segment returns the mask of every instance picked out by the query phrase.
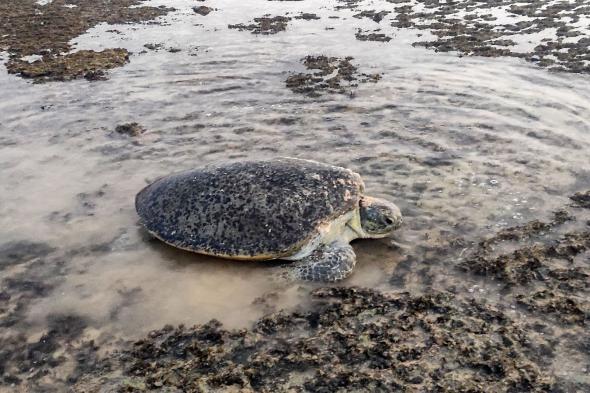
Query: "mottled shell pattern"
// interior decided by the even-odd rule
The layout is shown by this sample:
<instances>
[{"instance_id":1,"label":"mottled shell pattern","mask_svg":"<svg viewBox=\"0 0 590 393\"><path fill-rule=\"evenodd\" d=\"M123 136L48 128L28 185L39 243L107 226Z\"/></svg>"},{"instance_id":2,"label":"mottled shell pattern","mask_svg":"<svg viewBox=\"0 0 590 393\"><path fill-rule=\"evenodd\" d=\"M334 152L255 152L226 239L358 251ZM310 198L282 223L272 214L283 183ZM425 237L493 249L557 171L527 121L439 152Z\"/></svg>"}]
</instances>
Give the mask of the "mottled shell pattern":
<instances>
[{"instance_id":1,"label":"mottled shell pattern","mask_svg":"<svg viewBox=\"0 0 590 393\"><path fill-rule=\"evenodd\" d=\"M318 235L321 226L357 208L365 187L359 175L347 169L311 161L291 158L278 158L267 160L238 162L220 165L214 165L170 175L157 180L140 191L136 197L136 209L143 223L149 232L166 243L182 249L225 258L260 260L287 257L294 254Z\"/></svg>"}]
</instances>

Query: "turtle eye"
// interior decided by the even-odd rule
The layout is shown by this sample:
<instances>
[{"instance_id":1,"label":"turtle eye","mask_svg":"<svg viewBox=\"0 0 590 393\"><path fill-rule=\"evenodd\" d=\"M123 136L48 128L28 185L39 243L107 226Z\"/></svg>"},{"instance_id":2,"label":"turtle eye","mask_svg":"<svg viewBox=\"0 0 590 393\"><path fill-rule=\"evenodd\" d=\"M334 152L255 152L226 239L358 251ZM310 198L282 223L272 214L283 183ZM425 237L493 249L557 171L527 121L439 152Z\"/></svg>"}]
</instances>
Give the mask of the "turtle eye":
<instances>
[{"instance_id":1,"label":"turtle eye","mask_svg":"<svg viewBox=\"0 0 590 393\"><path fill-rule=\"evenodd\" d=\"M388 226L389 225L393 224L393 220L392 220L389 218L385 218L385 222Z\"/></svg>"}]
</instances>

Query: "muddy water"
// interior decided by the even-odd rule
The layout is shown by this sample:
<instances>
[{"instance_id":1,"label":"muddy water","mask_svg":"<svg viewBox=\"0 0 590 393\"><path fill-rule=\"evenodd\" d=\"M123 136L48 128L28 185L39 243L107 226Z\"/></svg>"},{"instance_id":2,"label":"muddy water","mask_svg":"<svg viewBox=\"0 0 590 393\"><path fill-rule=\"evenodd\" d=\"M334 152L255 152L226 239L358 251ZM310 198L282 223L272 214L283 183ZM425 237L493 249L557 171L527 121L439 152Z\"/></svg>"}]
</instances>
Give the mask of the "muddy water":
<instances>
[{"instance_id":1,"label":"muddy water","mask_svg":"<svg viewBox=\"0 0 590 393\"><path fill-rule=\"evenodd\" d=\"M28 257L31 270L18 265L3 270L3 276L49 284L48 290L33 299L12 328L36 339L52 315L79 315L87 321L86 335L105 343L117 338L136 338L166 324L203 323L215 317L231 328L245 327L268 311L305 303L310 284L277 287L269 279L269 271L264 265L225 261L184 253L162 245L141 231L133 204L135 193L151 180L171 172L223 160L291 156L319 160L351 168L363 176L369 194L394 200L407 218L405 226L389 239L357 242L358 265L353 277L338 285L358 285L415 292L454 286L466 295L502 300L497 284L480 281L449 268L453 261L423 264L430 248L461 238L467 244L498 229L548 217L575 191L590 187L588 151L590 147L590 79L576 74L551 73L515 59L460 58L410 46L419 33L352 17L354 10L334 11L334 1L319 7L310 2L235 2L215 1L216 10L205 17L192 12L193 1L166 2L178 10L160 19L163 24L97 26L75 40L76 49L126 48L133 53L129 65L112 71L107 81L33 84L1 71L0 76L0 237L3 243L34 242L47 245L54 251ZM351 56L360 73L381 73L379 82L360 84L345 94L325 94L316 99L296 94L285 88L285 79L294 72L303 72L302 57L322 54L339 57ZM228 24L245 23L264 14L281 15L315 12L321 20L290 20L285 32L265 36L226 28ZM394 39L387 43L357 41L355 30L379 28ZM117 124L139 121L148 131L135 138L114 133ZM163 44L159 50L144 49L146 43ZM393 9L393 4L384 4L379 9Z\"/></svg>"}]
</instances>

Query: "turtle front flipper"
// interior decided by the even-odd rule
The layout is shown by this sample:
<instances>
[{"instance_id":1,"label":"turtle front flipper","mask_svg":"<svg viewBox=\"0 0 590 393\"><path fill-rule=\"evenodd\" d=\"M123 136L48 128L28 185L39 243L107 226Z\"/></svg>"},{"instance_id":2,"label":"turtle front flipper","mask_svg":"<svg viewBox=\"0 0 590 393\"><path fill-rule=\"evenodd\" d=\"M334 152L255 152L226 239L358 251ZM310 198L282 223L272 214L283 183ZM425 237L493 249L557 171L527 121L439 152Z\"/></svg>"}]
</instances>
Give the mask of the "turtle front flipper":
<instances>
[{"instance_id":1,"label":"turtle front flipper","mask_svg":"<svg viewBox=\"0 0 590 393\"><path fill-rule=\"evenodd\" d=\"M322 245L315 250L308 256L282 267L281 277L289 279L296 280L331 282L342 280L348 276L352 271L356 263L356 256L352 247L347 243L337 241L327 245Z\"/></svg>"}]
</instances>

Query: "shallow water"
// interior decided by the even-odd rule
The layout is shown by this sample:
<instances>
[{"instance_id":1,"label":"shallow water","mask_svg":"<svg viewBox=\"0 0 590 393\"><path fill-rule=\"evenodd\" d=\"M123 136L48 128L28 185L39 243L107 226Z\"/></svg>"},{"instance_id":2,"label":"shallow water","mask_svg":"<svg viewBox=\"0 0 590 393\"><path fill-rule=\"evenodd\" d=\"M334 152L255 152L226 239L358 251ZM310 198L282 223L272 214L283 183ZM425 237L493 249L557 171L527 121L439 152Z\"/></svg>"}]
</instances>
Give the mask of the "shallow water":
<instances>
[{"instance_id":1,"label":"shallow water","mask_svg":"<svg viewBox=\"0 0 590 393\"><path fill-rule=\"evenodd\" d=\"M78 314L89 320L89 333L105 342L115 337L136 338L165 324L202 323L215 317L231 328L245 327L267 311L305 303L309 283L277 288L264 264L224 261L177 251L152 240L141 231L133 204L135 193L149 181L168 173L217 161L272 157L279 155L308 158L348 167L362 174L369 194L394 200L404 213L406 225L389 239L355 242L359 262L353 277L337 285L360 285L416 292L453 285L486 298L502 298L493 285L459 275L444 263L430 264L427 278L421 266L428 246L442 244L458 237L474 240L499 228L549 217L552 211L565 204L570 193L590 187L588 152L590 145L590 79L576 74L551 73L519 60L461 57L410 47L418 32L394 29L386 23L350 17L357 11L334 11L335 1L318 7L311 2L215 1L217 10L205 17L192 12L193 1L173 1L178 10L161 19L163 25L100 25L77 39L76 49L98 49L121 46L135 53L127 66L111 71L109 81L35 84L0 71L0 184L0 238L4 241L37 241L55 248L36 278L56 285L47 295L34 301L17 328L33 336L44 329L49 314ZM360 72L383 74L379 83L361 84L350 94L309 98L287 90L284 80L293 72L302 72L301 57L320 54L342 57L352 56ZM286 32L265 36L227 29L227 24L244 23L266 13L283 16L286 11L318 13L320 21L291 20ZM355 40L355 30L379 28L394 37L388 44ZM137 121L149 130L137 139L114 133L117 124ZM411 257L403 285L391 279L392 273ZM145 43L163 43L164 50L143 52ZM18 266L2 274L18 274ZM172 54L165 48L177 48L182 51ZM378 9L394 9L387 2Z\"/></svg>"}]
</instances>

